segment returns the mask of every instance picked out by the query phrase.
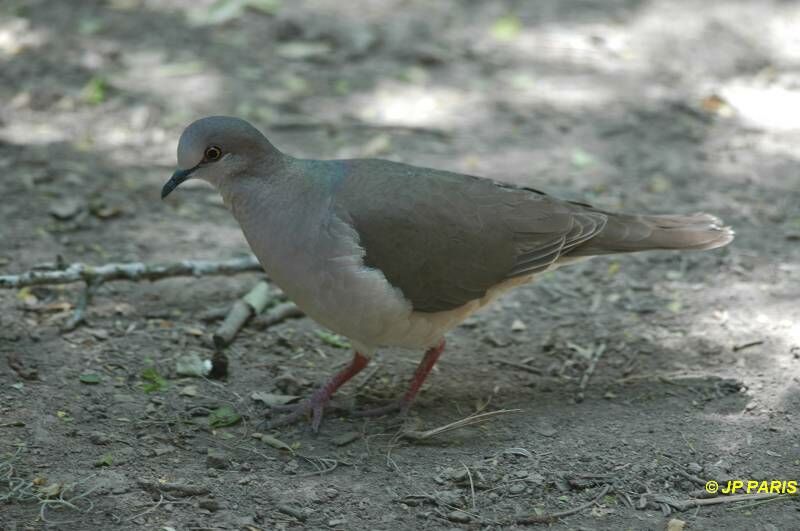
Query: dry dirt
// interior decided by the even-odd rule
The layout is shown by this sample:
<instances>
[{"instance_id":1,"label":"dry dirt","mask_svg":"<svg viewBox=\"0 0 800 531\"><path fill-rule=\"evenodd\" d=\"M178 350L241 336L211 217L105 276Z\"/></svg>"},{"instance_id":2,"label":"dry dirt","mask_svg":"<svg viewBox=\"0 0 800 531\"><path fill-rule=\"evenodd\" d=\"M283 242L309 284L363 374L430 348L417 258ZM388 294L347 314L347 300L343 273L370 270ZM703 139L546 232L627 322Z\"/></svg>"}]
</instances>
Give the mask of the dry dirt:
<instances>
[{"instance_id":1,"label":"dry dirt","mask_svg":"<svg viewBox=\"0 0 800 531\"><path fill-rule=\"evenodd\" d=\"M681 508L681 503L701 496L704 480L800 480L800 171L800 4L791 1L695 0L424 1L378 0L345 2L125 0L91 1L3 0L0 9L0 274L18 273L49 263L223 259L248 252L238 228L210 188L191 183L162 203L159 188L172 171L177 137L190 119L209 114L237 114L259 125L276 145L295 156L322 157L377 156L521 183L605 208L658 213L715 212L738 231L730 247L708 253L654 253L598 259L559 271L513 293L450 334L448 349L402 428L396 418L353 420L331 413L317 437L303 424L266 433L292 448L278 449L251 435L263 431L264 409L252 392L304 394L349 359L349 351L331 345L306 318L267 327L255 318L227 351L231 370L224 381L176 376L176 359L189 353L212 357L210 309L226 308L251 288L259 275L107 283L98 290L84 325L69 333L60 331L82 291L78 285L0 291L0 529L513 529L515 518L581 509L550 524L553 529L665 529L760 529L798 529L800 510L797 496ZM421 353L386 351L336 398L341 406L375 406L401 392ZM397 437L402 429L428 430L482 410L520 409L482 424L418 442ZM209 412L227 405L243 417L231 427L209 428ZM580 399L580 383L599 348L603 350ZM165 378L146 393L142 375L154 372Z\"/></svg>"}]
</instances>

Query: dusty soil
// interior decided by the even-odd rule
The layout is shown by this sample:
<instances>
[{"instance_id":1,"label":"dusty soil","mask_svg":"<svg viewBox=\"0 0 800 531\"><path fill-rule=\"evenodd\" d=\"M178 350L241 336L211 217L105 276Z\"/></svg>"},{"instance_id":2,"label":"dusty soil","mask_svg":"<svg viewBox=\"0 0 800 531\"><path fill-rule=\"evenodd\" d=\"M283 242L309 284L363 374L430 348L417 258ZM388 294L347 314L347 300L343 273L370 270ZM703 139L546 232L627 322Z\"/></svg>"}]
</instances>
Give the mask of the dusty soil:
<instances>
[{"instance_id":1,"label":"dusty soil","mask_svg":"<svg viewBox=\"0 0 800 531\"><path fill-rule=\"evenodd\" d=\"M60 330L81 295L79 284L0 292L0 529L394 529L511 528L515 518L584 508L551 524L556 529L665 529L727 529L797 529L800 514L797 496L679 509L684 501L702 496L704 480L800 480L800 245L800 7L796 2L723 0L497 1L222 2L123 0L66 2L5 0L0 7L0 275L55 262L165 261L238 257L248 251L239 229L209 188L190 184L163 203L159 189L172 170L177 137L190 119L209 114L235 114L253 121L289 154L314 157L377 156L521 183L606 208L659 213L714 212L736 228L737 240L724 250L690 254L655 253L599 259L561 270L513 293L449 335L449 348L402 428L395 418L352 420L331 412L317 437L303 424L266 433L292 448L279 449L251 435L263 431L264 408L252 392L305 394L351 356L319 335L315 323L301 318L267 328L256 318L227 350L231 371L225 380L179 377L175 360L189 353L212 357L210 309L226 308L251 288L259 275L107 283L96 294L85 325L67 333ZM378 405L401 392L421 353L386 351L336 398L343 407ZM484 424L417 442L397 437L404 430L431 430L481 410L520 409ZM209 428L209 413L227 405L243 418L230 427ZM581 382L600 348L602 352L581 396ZM164 381L143 381L152 368Z\"/></svg>"}]
</instances>

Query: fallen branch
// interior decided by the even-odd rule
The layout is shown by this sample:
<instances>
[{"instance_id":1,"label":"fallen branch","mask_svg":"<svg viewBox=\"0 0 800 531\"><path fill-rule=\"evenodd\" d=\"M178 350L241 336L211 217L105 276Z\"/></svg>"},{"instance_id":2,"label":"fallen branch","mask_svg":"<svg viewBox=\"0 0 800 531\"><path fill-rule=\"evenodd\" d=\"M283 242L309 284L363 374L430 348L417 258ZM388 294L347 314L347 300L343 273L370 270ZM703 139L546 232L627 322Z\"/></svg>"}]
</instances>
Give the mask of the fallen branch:
<instances>
[{"instance_id":1,"label":"fallen branch","mask_svg":"<svg viewBox=\"0 0 800 531\"><path fill-rule=\"evenodd\" d=\"M227 275L253 271L263 271L254 255L223 261L208 261L202 260L157 264L145 264L140 262L126 263L112 263L99 266L92 266L81 263L75 263L62 270L29 271L18 275L0 275L0 288L21 288L26 286L54 284L65 284L78 282L99 283L116 280L138 281L143 280L153 281L169 277Z\"/></svg>"},{"instance_id":2,"label":"fallen branch","mask_svg":"<svg viewBox=\"0 0 800 531\"><path fill-rule=\"evenodd\" d=\"M287 319L303 317L306 314L292 302L283 302L269 309L263 316L258 319L258 325L265 328L281 322Z\"/></svg>"},{"instance_id":3,"label":"fallen branch","mask_svg":"<svg viewBox=\"0 0 800 531\"><path fill-rule=\"evenodd\" d=\"M93 295L104 282L118 280L139 281L144 280L153 281L171 277L186 276L195 276L230 275L243 272L262 271L261 267L256 258L251 256L223 261L188 261L160 264L145 264L140 262L126 263L112 263L99 266L91 266L81 263L74 263L65 268L54 270L34 270L18 275L0 275L0 288L22 288L28 286L62 284L84 282L85 286L73 313L63 327L63 331L72 331L85 321L85 314Z\"/></svg>"},{"instance_id":4,"label":"fallen branch","mask_svg":"<svg viewBox=\"0 0 800 531\"><path fill-rule=\"evenodd\" d=\"M73 330L85 322L85 313L88 306L91 301L93 296L100 284L99 282L93 280L91 281L87 281L81 294L77 304L71 316L63 326L63 331L71 331Z\"/></svg>"},{"instance_id":5,"label":"fallen branch","mask_svg":"<svg viewBox=\"0 0 800 531\"><path fill-rule=\"evenodd\" d=\"M213 340L214 344L217 349L222 349L226 347L231 343L238 332L251 317L261 313L270 302L274 300L274 292L271 292L269 284L264 281L259 281L245 296L237 300L233 305L229 313L213 335Z\"/></svg>"},{"instance_id":6,"label":"fallen branch","mask_svg":"<svg viewBox=\"0 0 800 531\"><path fill-rule=\"evenodd\" d=\"M791 495L786 494L772 493L758 493L754 494L744 494L725 496L720 496L712 498L677 500L671 497L657 494L652 496L653 501L670 506L679 511L685 511L691 508L698 507L745 501L766 500L777 498L787 498Z\"/></svg>"}]
</instances>

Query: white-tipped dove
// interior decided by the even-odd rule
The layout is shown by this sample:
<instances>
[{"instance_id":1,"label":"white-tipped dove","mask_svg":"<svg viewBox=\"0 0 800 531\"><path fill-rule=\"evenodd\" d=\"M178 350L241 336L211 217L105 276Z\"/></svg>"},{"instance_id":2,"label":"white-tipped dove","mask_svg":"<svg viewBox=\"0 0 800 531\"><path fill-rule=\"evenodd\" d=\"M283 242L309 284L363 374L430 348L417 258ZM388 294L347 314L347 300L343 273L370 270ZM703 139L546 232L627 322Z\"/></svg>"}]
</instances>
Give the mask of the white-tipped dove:
<instances>
[{"instance_id":1,"label":"white-tipped dove","mask_svg":"<svg viewBox=\"0 0 800 531\"><path fill-rule=\"evenodd\" d=\"M297 159L280 152L251 124L235 117L213 116L194 121L181 135L177 150L178 168L162 189L162 199L188 178L200 178L215 186L239 223L248 242L267 274L312 319L351 340L355 350L352 362L273 426L295 421L311 412L313 430L318 430L325 406L338 388L364 368L378 347L397 347L426 350L406 393L394 404L370 412L377 415L394 410L406 412L445 346L444 335L481 307L513 287L532 281L539 274L574 261L598 255L653 250L705 250L724 246L733 239L733 232L712 215L634 215L606 212L585 204L560 200L532 188L514 186L472 176L374 159L330 160Z\"/></svg>"}]
</instances>

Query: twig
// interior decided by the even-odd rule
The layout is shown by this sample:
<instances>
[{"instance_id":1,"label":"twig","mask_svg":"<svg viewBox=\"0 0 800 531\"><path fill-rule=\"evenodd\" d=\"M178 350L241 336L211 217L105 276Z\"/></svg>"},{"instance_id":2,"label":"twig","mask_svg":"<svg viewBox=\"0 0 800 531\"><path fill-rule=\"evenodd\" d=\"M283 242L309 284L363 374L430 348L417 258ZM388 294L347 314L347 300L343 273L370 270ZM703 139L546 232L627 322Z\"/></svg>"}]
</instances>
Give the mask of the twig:
<instances>
[{"instance_id":1,"label":"twig","mask_svg":"<svg viewBox=\"0 0 800 531\"><path fill-rule=\"evenodd\" d=\"M213 335L213 341L217 349L222 349L230 344L238 332L251 317L262 312L273 298L268 284L264 281L260 281L243 297L234 303L229 313Z\"/></svg>"},{"instance_id":2,"label":"twig","mask_svg":"<svg viewBox=\"0 0 800 531\"><path fill-rule=\"evenodd\" d=\"M175 483L162 483L149 481L142 479L137 480L137 482L142 488L154 492L168 491L182 497L195 496L208 494L210 490L203 486L199 486Z\"/></svg>"},{"instance_id":3,"label":"twig","mask_svg":"<svg viewBox=\"0 0 800 531\"><path fill-rule=\"evenodd\" d=\"M498 364L512 367L528 372L538 375L542 375L543 371L540 369L526 365L522 363L518 363L498 358L496 359L492 359L491 362Z\"/></svg>"},{"instance_id":4,"label":"twig","mask_svg":"<svg viewBox=\"0 0 800 531\"><path fill-rule=\"evenodd\" d=\"M473 511L477 511L475 488L471 472L467 466L462 462L462 465L466 471L469 482L472 502L472 507Z\"/></svg>"},{"instance_id":5,"label":"twig","mask_svg":"<svg viewBox=\"0 0 800 531\"><path fill-rule=\"evenodd\" d=\"M737 352L743 350L756 346L764 344L764 340L756 340L750 342L739 345L736 345L732 347L733 352Z\"/></svg>"},{"instance_id":6,"label":"twig","mask_svg":"<svg viewBox=\"0 0 800 531\"><path fill-rule=\"evenodd\" d=\"M265 328L281 322L287 319L303 317L305 313L292 302L283 302L269 309L262 317L258 319L258 326Z\"/></svg>"},{"instance_id":7,"label":"twig","mask_svg":"<svg viewBox=\"0 0 800 531\"><path fill-rule=\"evenodd\" d=\"M454 430L483 423L497 416L507 414L520 412L520 409L512 409L510 410L499 410L472 415L449 424L423 432L410 430L401 432L398 437L418 441L423 440Z\"/></svg>"},{"instance_id":8,"label":"twig","mask_svg":"<svg viewBox=\"0 0 800 531\"><path fill-rule=\"evenodd\" d=\"M550 523L554 522L559 519L580 512L596 503L608 493L611 489L611 485L606 484L595 498L588 502L568 510L552 513L547 513L540 515L533 515L516 519L515 523L519 525L526 525Z\"/></svg>"},{"instance_id":9,"label":"twig","mask_svg":"<svg viewBox=\"0 0 800 531\"><path fill-rule=\"evenodd\" d=\"M85 285L74 311L71 316L63 326L63 331L72 331L85 321L85 313L88 306L91 301L94 294L100 286L101 281L93 280L88 280Z\"/></svg>"},{"instance_id":10,"label":"twig","mask_svg":"<svg viewBox=\"0 0 800 531\"><path fill-rule=\"evenodd\" d=\"M317 471L299 474L298 477L309 477L327 474L335 470L338 466L339 462L335 459L316 457L310 457L298 454L297 455L316 467ZM319 464L325 465L320 468Z\"/></svg>"},{"instance_id":11,"label":"twig","mask_svg":"<svg viewBox=\"0 0 800 531\"><path fill-rule=\"evenodd\" d=\"M208 261L202 260L157 264L146 264L141 262L104 264L99 266L91 266L81 263L73 263L65 269L50 271L30 271L17 275L0 275L0 288L19 288L27 286L54 284L65 284L79 282L96 282L100 283L117 280L126 280L133 281L148 280L152 281L170 277L191 276L228 275L251 271L261 271L261 267L253 255L224 261Z\"/></svg>"},{"instance_id":12,"label":"twig","mask_svg":"<svg viewBox=\"0 0 800 531\"><path fill-rule=\"evenodd\" d=\"M721 496L713 498L679 500L663 495L655 495L651 498L658 503L663 503L672 507L679 511L684 511L691 508L744 501L766 500L776 498L787 497L790 495L775 493L758 493L756 494L745 494L726 496Z\"/></svg>"},{"instance_id":13,"label":"twig","mask_svg":"<svg viewBox=\"0 0 800 531\"><path fill-rule=\"evenodd\" d=\"M584 399L584 394L590 378L593 374L599 360L606 348L606 344L600 344L595 348L589 361L589 364L583 374L580 381L576 398L576 402L582 402Z\"/></svg>"},{"instance_id":14,"label":"twig","mask_svg":"<svg viewBox=\"0 0 800 531\"><path fill-rule=\"evenodd\" d=\"M155 505L140 513L126 519L126 522L130 522L147 514L156 510L162 503L164 499L163 494L159 493L159 499Z\"/></svg>"},{"instance_id":15,"label":"twig","mask_svg":"<svg viewBox=\"0 0 800 531\"><path fill-rule=\"evenodd\" d=\"M692 482L700 485L704 485L708 482L702 479L697 476L685 471L680 468L673 469L680 475Z\"/></svg>"}]
</instances>

